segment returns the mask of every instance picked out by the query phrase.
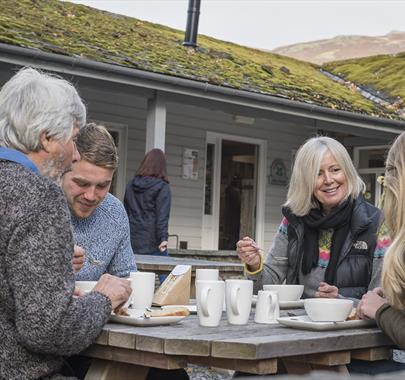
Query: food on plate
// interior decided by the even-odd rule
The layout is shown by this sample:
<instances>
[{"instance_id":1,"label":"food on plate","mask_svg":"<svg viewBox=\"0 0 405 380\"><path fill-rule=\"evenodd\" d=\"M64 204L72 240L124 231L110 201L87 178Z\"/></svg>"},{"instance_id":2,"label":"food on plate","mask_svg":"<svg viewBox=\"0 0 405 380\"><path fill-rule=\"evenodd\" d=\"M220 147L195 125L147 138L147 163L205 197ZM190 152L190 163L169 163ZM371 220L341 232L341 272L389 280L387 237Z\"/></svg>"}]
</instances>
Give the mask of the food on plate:
<instances>
[{"instance_id":1,"label":"food on plate","mask_svg":"<svg viewBox=\"0 0 405 380\"><path fill-rule=\"evenodd\" d=\"M349 315L346 319L347 321L354 320L360 320L359 316L357 314L357 309L355 308L353 308Z\"/></svg>"},{"instance_id":2,"label":"food on plate","mask_svg":"<svg viewBox=\"0 0 405 380\"><path fill-rule=\"evenodd\" d=\"M166 307L165 309L161 310L154 310L146 311L144 316L148 318L153 317L176 316L187 316L191 313L190 312L187 307Z\"/></svg>"},{"instance_id":3,"label":"food on plate","mask_svg":"<svg viewBox=\"0 0 405 380\"><path fill-rule=\"evenodd\" d=\"M127 308L121 307L116 307L118 308L114 309L114 313L117 315L122 316L130 316L130 313L129 313Z\"/></svg>"}]
</instances>

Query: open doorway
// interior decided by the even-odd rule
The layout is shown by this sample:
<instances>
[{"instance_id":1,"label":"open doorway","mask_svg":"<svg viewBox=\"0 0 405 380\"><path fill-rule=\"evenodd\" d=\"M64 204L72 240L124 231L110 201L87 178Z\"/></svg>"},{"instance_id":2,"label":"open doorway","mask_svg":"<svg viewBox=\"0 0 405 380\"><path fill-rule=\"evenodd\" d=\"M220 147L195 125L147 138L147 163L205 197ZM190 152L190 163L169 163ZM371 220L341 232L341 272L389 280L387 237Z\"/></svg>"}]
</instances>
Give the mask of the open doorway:
<instances>
[{"instance_id":1,"label":"open doorway","mask_svg":"<svg viewBox=\"0 0 405 380\"><path fill-rule=\"evenodd\" d=\"M205 181L205 194L202 243L202 249L234 250L237 242L242 236L249 236L261 242L263 238L265 178L265 142L261 140L228 135L209 133L207 139Z\"/></svg>"},{"instance_id":2,"label":"open doorway","mask_svg":"<svg viewBox=\"0 0 405 380\"><path fill-rule=\"evenodd\" d=\"M218 249L223 250L234 250L237 242L242 236L250 236L255 238L255 223L256 197L257 149L256 145L234 141L222 140L220 200L219 235Z\"/></svg>"}]
</instances>

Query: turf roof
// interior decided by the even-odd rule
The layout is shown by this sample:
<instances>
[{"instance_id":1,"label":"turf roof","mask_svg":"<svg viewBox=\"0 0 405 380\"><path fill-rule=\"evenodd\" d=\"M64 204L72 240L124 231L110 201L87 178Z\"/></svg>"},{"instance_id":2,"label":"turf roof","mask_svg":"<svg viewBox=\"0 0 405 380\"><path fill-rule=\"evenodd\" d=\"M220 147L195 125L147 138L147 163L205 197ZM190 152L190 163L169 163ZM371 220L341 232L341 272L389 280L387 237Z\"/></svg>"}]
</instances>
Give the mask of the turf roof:
<instances>
[{"instance_id":1,"label":"turf roof","mask_svg":"<svg viewBox=\"0 0 405 380\"><path fill-rule=\"evenodd\" d=\"M199 49L186 48L182 46L184 31L178 30L128 17L110 13L85 6L56 0L0 0L0 42L68 56L78 56L101 62L199 81L240 90L280 97L330 108L389 118L399 118L392 111L376 105L355 92L331 80L320 73L317 66L289 58L200 35L198 39Z\"/></svg>"}]
</instances>

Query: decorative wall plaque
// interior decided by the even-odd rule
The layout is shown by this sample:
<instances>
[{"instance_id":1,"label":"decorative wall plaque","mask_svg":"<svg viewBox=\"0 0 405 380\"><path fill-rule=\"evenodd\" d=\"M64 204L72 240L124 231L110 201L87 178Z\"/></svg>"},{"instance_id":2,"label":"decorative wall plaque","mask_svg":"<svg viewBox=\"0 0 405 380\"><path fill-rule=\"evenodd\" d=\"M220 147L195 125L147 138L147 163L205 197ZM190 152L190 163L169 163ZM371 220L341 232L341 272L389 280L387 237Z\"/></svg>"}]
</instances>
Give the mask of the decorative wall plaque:
<instances>
[{"instance_id":1,"label":"decorative wall plaque","mask_svg":"<svg viewBox=\"0 0 405 380\"><path fill-rule=\"evenodd\" d=\"M271 165L270 178L270 183L273 185L287 185L288 182L287 173L286 167L284 163L281 159L274 159Z\"/></svg>"}]
</instances>

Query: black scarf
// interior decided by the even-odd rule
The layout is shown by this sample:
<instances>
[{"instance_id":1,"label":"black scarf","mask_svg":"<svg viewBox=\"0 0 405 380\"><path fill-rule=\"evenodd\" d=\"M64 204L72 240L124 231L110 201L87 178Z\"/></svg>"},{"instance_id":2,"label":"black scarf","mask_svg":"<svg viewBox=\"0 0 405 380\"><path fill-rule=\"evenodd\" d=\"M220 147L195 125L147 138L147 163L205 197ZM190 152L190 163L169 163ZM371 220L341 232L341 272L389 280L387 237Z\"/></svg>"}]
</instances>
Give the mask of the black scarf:
<instances>
[{"instance_id":1,"label":"black scarf","mask_svg":"<svg viewBox=\"0 0 405 380\"><path fill-rule=\"evenodd\" d=\"M311 209L309 213L302 218L304 225L304 253L302 263L302 272L306 275L314 268L318 266L319 256L319 230L324 230L332 228L334 230L330 252L330 259L325 274L325 280L328 284L335 285L335 276L339 257L346 237L350 229L350 224L353 207L353 202L350 198L338 206L334 207L328 215L323 215L321 209L317 208Z\"/></svg>"}]
</instances>

